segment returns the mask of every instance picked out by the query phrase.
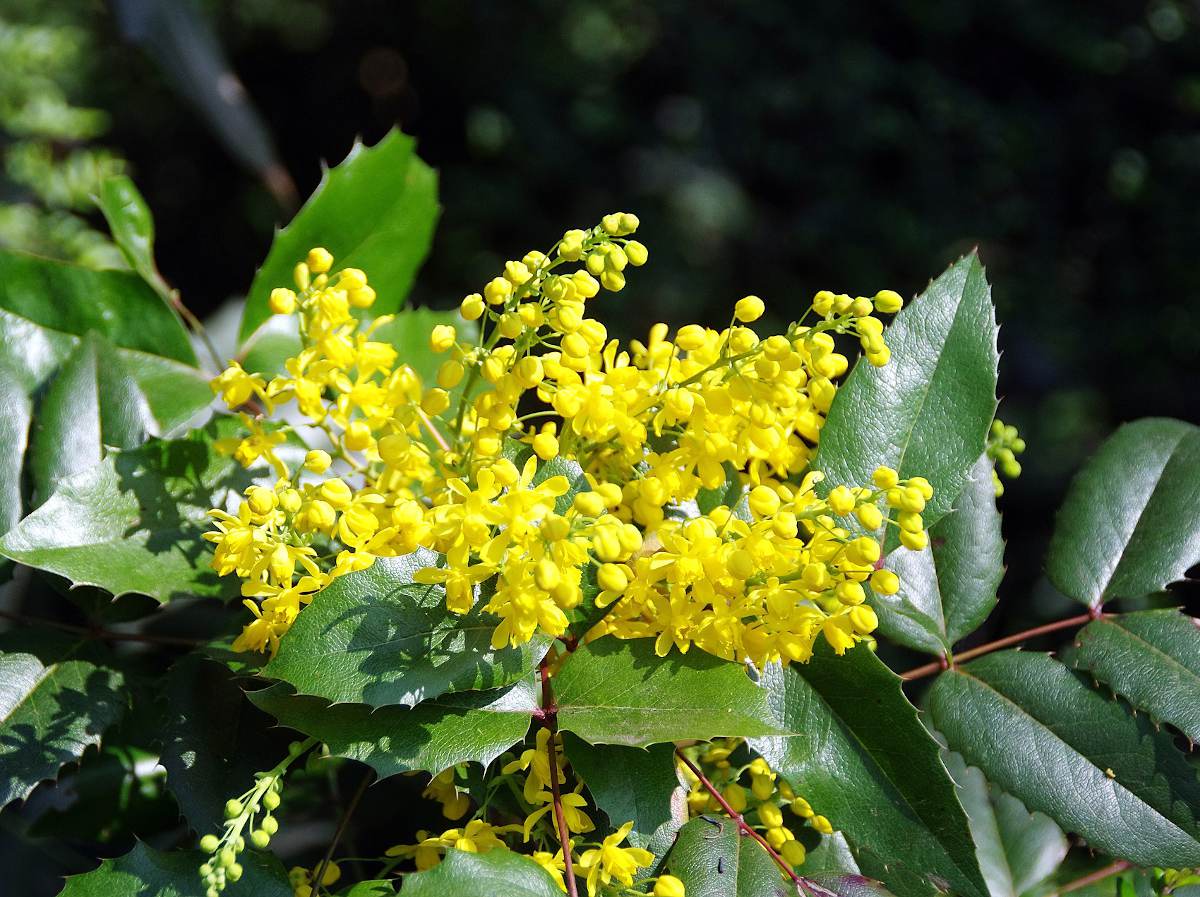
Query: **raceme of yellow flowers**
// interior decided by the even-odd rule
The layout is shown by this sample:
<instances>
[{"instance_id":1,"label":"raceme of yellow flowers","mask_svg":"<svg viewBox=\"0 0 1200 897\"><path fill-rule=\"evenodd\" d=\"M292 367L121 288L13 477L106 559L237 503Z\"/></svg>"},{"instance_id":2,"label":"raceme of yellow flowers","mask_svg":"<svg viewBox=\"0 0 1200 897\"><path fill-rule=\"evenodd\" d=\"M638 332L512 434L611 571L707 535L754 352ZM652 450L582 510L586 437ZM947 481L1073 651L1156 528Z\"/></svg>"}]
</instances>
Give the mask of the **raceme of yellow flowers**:
<instances>
[{"instance_id":1,"label":"raceme of yellow flowers","mask_svg":"<svg viewBox=\"0 0 1200 897\"><path fill-rule=\"evenodd\" d=\"M920 513L933 492L927 481L880 467L870 482L817 491L822 475L807 469L848 358L837 350L836 335L856 337L869 363L883 366L890 358L879 313L896 313L903 300L887 289L869 298L818 292L805 315L780 333L761 336L750 327L765 311L757 296L739 300L727 328L654 326L647 339L622 346L589 311L625 286L626 271L647 262L647 249L634 238L638 218L621 212L586 230L568 230L548 252L531 251L460 304L473 339L444 324L433 328L429 345L446 356L433 383L424 383L389 343L371 338L388 317L359 320L376 298L363 270L336 267L330 253L317 247L295 269L295 289L280 287L269 296L272 312L296 319L303 348L270 380L233 362L212 385L245 422L247 436L224 447L246 466L268 461L278 477L275 485L250 487L235 515L214 509L214 569L239 576L252 619L235 647L272 651L312 596L336 577L424 546L444 556L439 566L417 572L420 582L444 584L448 610L463 615L479 601L497 618L493 646L527 643L538 632L561 637L593 574L607 615L586 637L654 638L659 655L696 646L714 655L756 663L806 661L821 633L839 654L877 628L863 586L892 595L900 586L894 573L880 568L880 528L894 524L904 545L919 551L928 543ZM289 407L295 420L323 431L329 443L290 468L277 454L290 429L268 418ZM568 476L575 469L575 461L587 479L580 492Z\"/></svg>"}]
</instances>

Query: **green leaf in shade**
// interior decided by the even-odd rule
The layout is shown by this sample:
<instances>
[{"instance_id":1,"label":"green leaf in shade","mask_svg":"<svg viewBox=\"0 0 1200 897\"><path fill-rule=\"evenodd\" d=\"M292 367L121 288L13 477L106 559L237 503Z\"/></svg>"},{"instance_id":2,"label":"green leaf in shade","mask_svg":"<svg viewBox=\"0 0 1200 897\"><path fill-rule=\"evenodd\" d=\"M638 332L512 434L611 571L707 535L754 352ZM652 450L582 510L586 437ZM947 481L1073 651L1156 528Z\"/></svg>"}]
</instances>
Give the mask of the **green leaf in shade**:
<instances>
[{"instance_id":1,"label":"green leaf in shade","mask_svg":"<svg viewBox=\"0 0 1200 897\"><path fill-rule=\"evenodd\" d=\"M1068 852L1069 844L1061 829L1043 813L1029 813L1017 798L990 787L980 769L968 766L959 754L945 750L942 756L950 773L960 789L960 796L969 819L981 869L992 897L1017 897L1042 882L1057 868Z\"/></svg>"},{"instance_id":2,"label":"green leaf in shade","mask_svg":"<svg viewBox=\"0 0 1200 897\"><path fill-rule=\"evenodd\" d=\"M161 736L162 748L160 763L167 771L167 785L192 829L201 834L221 829L225 802L245 789L256 771L272 767L280 759L272 754L272 745L260 735L268 720L245 700L245 695L227 669L201 655L191 653L174 664L163 678L162 693L166 716Z\"/></svg>"},{"instance_id":3,"label":"green leaf in shade","mask_svg":"<svg viewBox=\"0 0 1200 897\"><path fill-rule=\"evenodd\" d=\"M237 592L234 577L220 579L210 567L211 552L201 536L209 527L208 509L224 506L229 491L240 493L251 480L235 461L215 450L214 440L238 432L239 421L223 417L179 440L154 440L133 451L111 453L103 462L64 481L53 497L0 539L0 553L20 563L67 577L75 585L95 585L117 596L133 592L165 601L182 596L228 596Z\"/></svg>"},{"instance_id":4,"label":"green leaf in shade","mask_svg":"<svg viewBox=\"0 0 1200 897\"><path fill-rule=\"evenodd\" d=\"M918 719L917 711L902 694L901 681L864 645L837 657L821 642L815 656L807 665L771 666L764 672L773 714L789 734L785 737L751 739L750 744L849 840L863 871L902 895L927 893L935 880L968 897L984 897L988 893L977 863L966 817L953 784L939 756L939 747Z\"/></svg>"},{"instance_id":5,"label":"green leaf in shade","mask_svg":"<svg viewBox=\"0 0 1200 897\"><path fill-rule=\"evenodd\" d=\"M844 875L817 875L807 880L806 889L811 897L891 897L891 892L878 881L856 874L846 874Z\"/></svg>"},{"instance_id":6,"label":"green leaf in shade","mask_svg":"<svg viewBox=\"0 0 1200 897\"><path fill-rule=\"evenodd\" d=\"M976 253L971 253L951 266L897 316L884 335L892 354L889 364L877 369L861 359L838 392L824 425L813 467L826 473L825 486L869 484L872 472L881 464L897 469L902 477L925 476L936 490L923 515L928 526L949 512L976 461L984 451L988 428L995 414L998 359L997 327L988 284ZM888 550L896 542L894 531L888 531Z\"/></svg>"},{"instance_id":7,"label":"green leaf in shade","mask_svg":"<svg viewBox=\"0 0 1200 897\"><path fill-rule=\"evenodd\" d=\"M1146 715L1132 715L1126 707L1087 685L1082 676L1045 654L1005 650L941 674L932 686L929 698L933 722L949 744L971 764L979 767L992 783L1086 839L1092 847L1141 866L1182 868L1200 865L1200 832L1195 815L1200 805L1200 778L1165 730L1160 732Z\"/></svg>"},{"instance_id":8,"label":"green leaf in shade","mask_svg":"<svg viewBox=\"0 0 1200 897\"><path fill-rule=\"evenodd\" d=\"M871 604L879 616L881 633L900 644L940 656L949 653L956 642L973 632L984 620L996 603L998 586L1004 571L1000 515L996 508L991 461L985 456L979 457L951 512L930 529L931 548L917 553L899 545L886 556L885 566L898 574L902 586L895 596L872 595Z\"/></svg>"},{"instance_id":9,"label":"green leaf in shade","mask_svg":"<svg viewBox=\"0 0 1200 897\"><path fill-rule=\"evenodd\" d=\"M1188 568L1200 561L1200 428L1177 420L1149 418L1122 426L1076 476L1060 510L1046 561L1047 576L1062 593L1092 607L1114 598L1135 598L1159 591L1172 582L1183 579Z\"/></svg>"},{"instance_id":10,"label":"green leaf in shade","mask_svg":"<svg viewBox=\"0 0 1200 897\"><path fill-rule=\"evenodd\" d=\"M424 549L403 557L379 558L370 568L341 577L317 595L281 641L278 654L263 670L264 675L291 683L299 693L320 696L332 702L363 703L373 706L410 705L451 692L507 686L532 672L549 649L551 639L540 634L521 647L491 649L491 636L500 620L482 610L482 601L468 614L460 615L447 611L444 587L413 582L413 574L422 568L439 566L440 555Z\"/></svg>"},{"instance_id":11,"label":"green leaf in shade","mask_svg":"<svg viewBox=\"0 0 1200 897\"><path fill-rule=\"evenodd\" d=\"M100 334L87 334L51 380L34 421L30 454L33 479L39 499L44 500L67 478L99 463L107 446L128 449L175 430L208 405L212 396L207 380L198 370L152 356L123 357Z\"/></svg>"},{"instance_id":12,"label":"green leaf in shade","mask_svg":"<svg viewBox=\"0 0 1200 897\"><path fill-rule=\"evenodd\" d=\"M608 745L591 745L570 733L564 733L564 749L571 766L585 784L595 803L608 817L614 828L629 822L634 823L627 840L633 846L647 848L659 828L673 826L676 830L686 819L686 810L680 805L681 817L674 811L673 798L680 785L676 771L673 744L654 745L647 749Z\"/></svg>"},{"instance_id":13,"label":"green leaf in shade","mask_svg":"<svg viewBox=\"0 0 1200 897\"><path fill-rule=\"evenodd\" d=\"M78 760L90 745L99 745L103 732L121 716L124 705L121 674L81 660L67 660L47 665L29 653L0 653L0 808L13 800L26 798L41 781L55 777L65 764Z\"/></svg>"},{"instance_id":14,"label":"green leaf in shade","mask_svg":"<svg viewBox=\"0 0 1200 897\"><path fill-rule=\"evenodd\" d=\"M474 762L486 765L526 736L540 697L533 676L506 689L448 695L405 709L387 707L376 710L361 704L331 704L317 697L295 695L287 685L279 684L247 694L251 701L282 724L323 741L332 753L368 764L378 772L380 778L408 771L426 771L435 774L459 763Z\"/></svg>"},{"instance_id":15,"label":"green leaf in shade","mask_svg":"<svg viewBox=\"0 0 1200 897\"><path fill-rule=\"evenodd\" d=\"M860 870L842 832L835 832L830 835L820 836L819 842L812 848L808 850L804 863L799 870L807 877L811 875L834 875L859 874Z\"/></svg>"},{"instance_id":16,"label":"green leaf in shade","mask_svg":"<svg viewBox=\"0 0 1200 897\"><path fill-rule=\"evenodd\" d=\"M292 221L276 234L266 261L256 274L248 296L240 330L240 340L246 341L270 315L267 303L272 288L293 286L292 269L313 247L322 246L335 256L335 268L356 267L364 270L378 297L371 313L378 315L395 311L402 306L418 270L429 249L438 214L436 173L416 156L414 139L393 130L372 148L356 142L347 157L336 167L324 171L321 183Z\"/></svg>"},{"instance_id":17,"label":"green leaf in shade","mask_svg":"<svg viewBox=\"0 0 1200 897\"><path fill-rule=\"evenodd\" d=\"M23 496L21 476L32 417L32 403L30 398L20 387L10 372L0 369L0 536L19 521L23 513Z\"/></svg>"},{"instance_id":18,"label":"green leaf in shade","mask_svg":"<svg viewBox=\"0 0 1200 897\"><path fill-rule=\"evenodd\" d=\"M571 731L592 744L614 744L638 747L679 740L770 735L782 731L770 719L767 691L752 681L743 666L694 649L684 656L674 650L665 657L655 656L653 639L624 640L605 638L580 646L563 665L553 681L560 728Z\"/></svg>"},{"instance_id":19,"label":"green leaf in shade","mask_svg":"<svg viewBox=\"0 0 1200 897\"><path fill-rule=\"evenodd\" d=\"M1075 668L1086 670L1136 707L1150 713L1153 718L1174 725L1193 742L1200 742L1200 621L1173 609L1148 611L1106 617L1090 622L1077 636L1072 661Z\"/></svg>"},{"instance_id":20,"label":"green leaf in shade","mask_svg":"<svg viewBox=\"0 0 1200 897\"><path fill-rule=\"evenodd\" d=\"M115 859L106 859L94 871L69 877L59 897L202 897L206 891L197 869L208 857L198 851L161 852L143 843L138 843L131 852ZM243 869L243 877L228 890L239 897L292 897L293 891L282 865L274 856L247 849L238 856Z\"/></svg>"},{"instance_id":21,"label":"green leaf in shade","mask_svg":"<svg viewBox=\"0 0 1200 897\"><path fill-rule=\"evenodd\" d=\"M547 872L530 858L510 850L496 849L481 854L464 852L452 848L447 850L444 860L431 870L406 875L400 893L402 897L530 897L562 897L563 892Z\"/></svg>"},{"instance_id":22,"label":"green leaf in shade","mask_svg":"<svg viewBox=\"0 0 1200 897\"><path fill-rule=\"evenodd\" d=\"M736 824L728 818L714 816L693 819L683 826L667 859L667 869L684 883L688 897L785 897L798 893L795 885L783 879L780 869L757 841L740 835Z\"/></svg>"},{"instance_id":23,"label":"green leaf in shade","mask_svg":"<svg viewBox=\"0 0 1200 897\"><path fill-rule=\"evenodd\" d=\"M96 202L107 221L114 240L132 269L166 301L172 291L158 271L154 258L154 246L155 230L152 214L133 181L126 175L115 175L103 180Z\"/></svg>"}]
</instances>

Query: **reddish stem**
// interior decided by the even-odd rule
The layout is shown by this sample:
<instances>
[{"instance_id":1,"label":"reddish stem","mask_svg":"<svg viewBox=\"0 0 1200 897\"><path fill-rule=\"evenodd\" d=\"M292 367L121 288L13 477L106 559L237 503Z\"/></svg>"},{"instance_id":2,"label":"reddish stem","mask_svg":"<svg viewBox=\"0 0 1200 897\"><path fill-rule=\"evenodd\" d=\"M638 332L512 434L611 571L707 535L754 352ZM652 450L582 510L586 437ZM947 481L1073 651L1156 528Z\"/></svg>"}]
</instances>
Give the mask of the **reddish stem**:
<instances>
[{"instance_id":1,"label":"reddish stem","mask_svg":"<svg viewBox=\"0 0 1200 897\"><path fill-rule=\"evenodd\" d=\"M569 897L578 897L577 883L575 878L569 833L563 811L556 746L557 736L557 712L546 661L544 658L539 667L542 689L542 701L540 722L550 733L550 737L547 741L553 809L564 861L564 879Z\"/></svg>"},{"instance_id":2,"label":"reddish stem","mask_svg":"<svg viewBox=\"0 0 1200 897\"><path fill-rule=\"evenodd\" d=\"M723 810L736 824L742 833L756 840L772 858L783 872L806 894L811 894L807 880L797 874L775 849L757 832L746 823L742 815L731 806L715 786L705 775L678 747L675 754L691 771Z\"/></svg>"},{"instance_id":3,"label":"reddish stem","mask_svg":"<svg viewBox=\"0 0 1200 897\"><path fill-rule=\"evenodd\" d=\"M1084 625L1099 617L1094 611L1035 627L962 652L954 657L955 662L964 662L978 656L1022 642L1028 639L1060 630ZM901 675L902 679L909 681L935 674L947 668L945 658L909 670Z\"/></svg>"},{"instance_id":4,"label":"reddish stem","mask_svg":"<svg viewBox=\"0 0 1200 897\"><path fill-rule=\"evenodd\" d=\"M1057 896L1081 889L1104 879L1120 873L1132 867L1131 862L1120 860L1089 874L1069 882L1057 891Z\"/></svg>"}]
</instances>

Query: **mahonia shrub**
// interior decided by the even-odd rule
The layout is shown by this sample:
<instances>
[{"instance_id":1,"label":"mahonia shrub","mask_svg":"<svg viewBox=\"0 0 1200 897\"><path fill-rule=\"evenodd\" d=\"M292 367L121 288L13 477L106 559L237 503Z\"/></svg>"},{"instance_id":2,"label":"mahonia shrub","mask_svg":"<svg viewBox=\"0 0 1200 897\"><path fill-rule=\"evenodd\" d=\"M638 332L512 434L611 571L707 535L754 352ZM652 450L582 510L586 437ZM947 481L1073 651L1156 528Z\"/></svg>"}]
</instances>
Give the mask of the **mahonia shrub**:
<instances>
[{"instance_id":1,"label":"mahonia shrub","mask_svg":"<svg viewBox=\"0 0 1200 897\"><path fill-rule=\"evenodd\" d=\"M1200 558L1200 429L1156 418L1124 426L1073 481L1045 561L1048 584L1081 611L987 643L975 635L995 606L1004 564L998 498L1020 472L1025 440L996 416L997 329L985 272L972 252L911 300L888 288L863 296L820 289L807 302L738 298L723 326L663 323L626 342L609 334L649 257L636 215L616 212L511 261L449 313L402 307L437 218L435 179L399 133L337 165L273 246L248 293L238 348L222 355L154 266L150 215L128 178L106 184L104 209L130 270L101 272L0 252L0 319L8 464L0 474L1 551L25 583L0 644L0 805L12 831L53 830L40 795L107 815L94 870L75 863L62 894L537 897L848 895L1011 897L1109 887L1164 894L1200 881L1200 786L1191 747L1200 735L1200 630L1170 591ZM120 802L92 783L102 757L121 770ZM1055 655L1011 647L1058 633L1074 635ZM897 675L906 650L933 658ZM181 317L214 366L204 372ZM146 828L143 804L170 820Z\"/></svg>"}]
</instances>

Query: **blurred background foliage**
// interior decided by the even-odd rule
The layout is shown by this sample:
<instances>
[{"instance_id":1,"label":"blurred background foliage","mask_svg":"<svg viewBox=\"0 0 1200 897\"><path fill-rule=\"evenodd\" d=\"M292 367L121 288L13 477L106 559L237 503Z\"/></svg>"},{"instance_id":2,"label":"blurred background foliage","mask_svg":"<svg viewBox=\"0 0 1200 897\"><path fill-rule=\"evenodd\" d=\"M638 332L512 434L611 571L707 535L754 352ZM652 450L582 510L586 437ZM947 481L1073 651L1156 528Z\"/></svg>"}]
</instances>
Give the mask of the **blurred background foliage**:
<instances>
[{"instance_id":1,"label":"blurred background foliage","mask_svg":"<svg viewBox=\"0 0 1200 897\"><path fill-rule=\"evenodd\" d=\"M398 4L384 0L0 0L0 124L5 176L0 188L0 243L99 265L119 265L87 198L101 173L129 169L157 215L159 267L197 313L210 314L247 287L273 233L319 180L321 161L340 161L357 135L372 143L395 125L418 137L422 156L441 171L442 223L413 298L446 309L490 277L502 262L615 208L639 213L652 261L610 305L606 321L620 336L640 335L654 320L724 322L733 301L751 291L764 297L776 325L820 287L865 294L887 286L910 295L970 246L978 244L995 290L1002 328L1002 416L1028 436L1025 475L1005 496L1011 570L997 627L1055 615L1062 609L1038 581L1051 518L1071 474L1102 437L1123 420L1156 413L1200 421L1200 267L1195 260L1200 238L1200 6L1169 0L1081 5L1063 0L844 3L537 0L522 4L449 0Z\"/></svg>"},{"instance_id":2,"label":"blurred background foliage","mask_svg":"<svg viewBox=\"0 0 1200 897\"><path fill-rule=\"evenodd\" d=\"M440 171L443 219L414 296L415 303L448 309L490 277L503 262L614 209L638 212L652 258L602 315L613 334L639 336L655 321L726 323L732 303L747 293L761 294L778 326L820 288L870 294L885 286L911 295L973 244L981 247L1002 323L1001 416L1026 435L1025 473L1002 498L1010 568L1000 606L977 639L1073 612L1040 578L1053 515L1072 474L1103 437L1125 419L1164 414L1200 423L1200 216L1200 5L1167 0L1079 4L1068 0L731 2L536 0L530 2L329 0L0 0L0 244L96 266L122 265L89 198L102 176L123 169L134 177L156 215L158 266L195 312L212 316L247 288L279 225L360 135L370 144L396 125L419 139L420 153ZM84 766L71 786L131 773L142 757L102 755ZM319 844L333 819L304 835Z\"/></svg>"}]
</instances>

